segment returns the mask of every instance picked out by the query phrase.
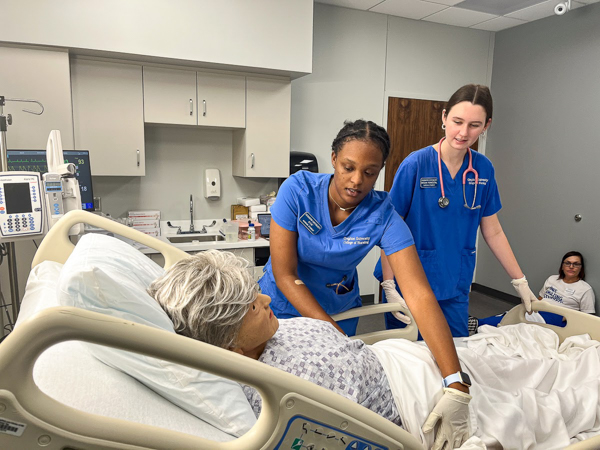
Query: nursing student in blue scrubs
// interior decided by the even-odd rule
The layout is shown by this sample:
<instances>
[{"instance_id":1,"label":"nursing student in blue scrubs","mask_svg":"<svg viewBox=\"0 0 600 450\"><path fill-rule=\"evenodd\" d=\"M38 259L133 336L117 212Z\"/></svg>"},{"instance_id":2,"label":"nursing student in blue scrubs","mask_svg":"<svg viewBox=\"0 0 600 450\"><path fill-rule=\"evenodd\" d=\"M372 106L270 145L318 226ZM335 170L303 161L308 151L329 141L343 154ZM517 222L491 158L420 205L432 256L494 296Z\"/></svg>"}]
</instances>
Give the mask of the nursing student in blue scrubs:
<instances>
[{"instance_id":1,"label":"nursing student in blue scrubs","mask_svg":"<svg viewBox=\"0 0 600 450\"><path fill-rule=\"evenodd\" d=\"M391 268L404 294L408 306L444 377L448 377L449 386L433 411L427 432L432 431L437 420L442 422L435 439L441 442L460 442L468 436L468 385L453 381L461 370L449 328L426 279L409 229L394 209L387 193L372 190L389 152L390 142L387 132L375 123L358 120L345 123L332 144L333 175L301 171L291 176L282 184L271 210L270 247L271 255L259 284L262 292L272 298L271 307L277 318L308 317L329 322L341 332L350 335L355 335L357 320L345 321L337 325L330 316L361 305L356 267L375 245L379 246L388 257Z\"/></svg>"},{"instance_id":2,"label":"nursing student in blue scrubs","mask_svg":"<svg viewBox=\"0 0 600 450\"><path fill-rule=\"evenodd\" d=\"M501 203L492 163L487 157L469 148L488 129L492 121L493 104L489 89L485 86L470 84L460 88L451 97L442 113L442 124L445 134L441 141L410 154L401 164L396 173L390 195L395 209L404 219L413 234L417 251L431 287L455 337L468 336L468 314L469 296L476 260L476 239L479 226L485 241L509 276L527 311L531 313L531 302L537 299L529 287L498 219ZM386 255L382 253L382 258L375 270L375 275L382 283L384 301L402 302L401 293L393 281L395 273L390 268ZM388 314L385 321L388 328L403 327L403 323Z\"/></svg>"}]
</instances>

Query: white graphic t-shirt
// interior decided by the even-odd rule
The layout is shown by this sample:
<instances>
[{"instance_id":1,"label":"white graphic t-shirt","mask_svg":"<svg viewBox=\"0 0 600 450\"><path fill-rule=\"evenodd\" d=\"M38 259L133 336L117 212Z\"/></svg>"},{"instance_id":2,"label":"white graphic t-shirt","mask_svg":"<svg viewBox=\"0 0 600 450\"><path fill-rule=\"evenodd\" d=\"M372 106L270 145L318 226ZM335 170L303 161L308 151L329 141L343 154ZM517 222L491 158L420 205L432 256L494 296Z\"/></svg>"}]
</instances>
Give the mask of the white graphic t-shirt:
<instances>
[{"instance_id":1,"label":"white graphic t-shirt","mask_svg":"<svg viewBox=\"0 0 600 450\"><path fill-rule=\"evenodd\" d=\"M589 284L582 280L572 283L566 283L556 275L552 275L545 281L544 285L538 294L545 300L551 300L571 309L587 313L595 313L595 296L592 288Z\"/></svg>"}]
</instances>

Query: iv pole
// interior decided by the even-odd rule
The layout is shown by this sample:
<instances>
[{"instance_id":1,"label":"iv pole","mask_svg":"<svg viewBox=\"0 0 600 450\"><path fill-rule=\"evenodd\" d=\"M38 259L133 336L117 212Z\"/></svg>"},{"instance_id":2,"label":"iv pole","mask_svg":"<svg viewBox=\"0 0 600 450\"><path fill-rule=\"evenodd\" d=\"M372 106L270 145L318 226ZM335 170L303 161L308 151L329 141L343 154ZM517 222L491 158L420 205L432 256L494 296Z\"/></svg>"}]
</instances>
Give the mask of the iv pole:
<instances>
[{"instance_id":1,"label":"iv pole","mask_svg":"<svg viewBox=\"0 0 600 450\"><path fill-rule=\"evenodd\" d=\"M8 125L12 125L12 118L11 114L4 115L4 107L6 101L34 103L40 106L41 111L37 112L31 110L23 109L24 112L36 115L41 115L44 111L44 107L39 101L26 99L7 98L0 95L0 167L2 172L8 171L7 154L7 144L6 137ZM14 241L6 243L9 273L12 311L13 315L12 322L9 316L9 325L13 326L16 320L20 307L16 259Z\"/></svg>"}]
</instances>

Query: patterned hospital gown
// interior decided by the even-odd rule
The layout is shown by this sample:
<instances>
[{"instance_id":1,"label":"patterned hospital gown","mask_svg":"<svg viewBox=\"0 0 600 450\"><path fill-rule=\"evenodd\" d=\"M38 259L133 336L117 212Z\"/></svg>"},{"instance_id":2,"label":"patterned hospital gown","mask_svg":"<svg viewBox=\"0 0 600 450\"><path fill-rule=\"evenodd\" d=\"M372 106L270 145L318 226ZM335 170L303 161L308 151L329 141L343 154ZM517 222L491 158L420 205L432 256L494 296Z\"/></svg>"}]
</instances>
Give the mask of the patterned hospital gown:
<instances>
[{"instance_id":1,"label":"patterned hospital gown","mask_svg":"<svg viewBox=\"0 0 600 450\"><path fill-rule=\"evenodd\" d=\"M275 335L269 340L259 361L317 384L341 395L369 409L399 425L401 422L385 372L375 354L361 340L352 340L339 333L330 323L310 318L279 319L279 328ZM243 386L246 395L257 417L260 413L262 404L260 396L253 387Z\"/></svg>"}]
</instances>

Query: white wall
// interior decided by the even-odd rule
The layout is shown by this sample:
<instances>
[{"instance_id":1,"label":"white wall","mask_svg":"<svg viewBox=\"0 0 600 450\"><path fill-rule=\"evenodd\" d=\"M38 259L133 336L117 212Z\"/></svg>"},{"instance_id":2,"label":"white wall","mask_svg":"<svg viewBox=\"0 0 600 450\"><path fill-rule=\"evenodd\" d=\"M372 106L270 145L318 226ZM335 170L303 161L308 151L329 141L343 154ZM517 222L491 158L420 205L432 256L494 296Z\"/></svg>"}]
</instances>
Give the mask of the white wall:
<instances>
[{"instance_id":1,"label":"white wall","mask_svg":"<svg viewBox=\"0 0 600 450\"><path fill-rule=\"evenodd\" d=\"M313 0L229 0L209 1L187 0L112 0L92 1L70 0L3 0L1 8L2 22L0 29L0 41L56 46L82 51L97 51L235 66L271 69L289 72L310 73L312 65L312 26Z\"/></svg>"},{"instance_id":2,"label":"white wall","mask_svg":"<svg viewBox=\"0 0 600 450\"><path fill-rule=\"evenodd\" d=\"M533 291L537 294L548 276L557 273L561 257L569 250L579 250L586 259L586 279L600 296L600 242L599 235L600 213L597 194L600 190L598 139L598 124L600 120L600 3L573 10L561 17L554 16L497 33L492 88L495 106L492 126L488 134L487 154L494 163L503 205L499 217L508 238ZM486 245L480 245L476 282L514 295L509 279ZM574 221L575 213L584 217L580 223ZM600 311L600 301L595 308Z\"/></svg>"},{"instance_id":3,"label":"white wall","mask_svg":"<svg viewBox=\"0 0 600 450\"><path fill-rule=\"evenodd\" d=\"M291 150L311 152L317 156L320 172L331 173L331 143L346 119L365 118L387 127L387 96L392 95L425 99L447 99L459 86L472 82L489 84L494 37L493 33L405 19L379 14L331 6L316 3L315 7L314 28L313 73L292 81L292 107ZM378 287L372 273L380 251L375 248L359 266L361 295L378 294ZM378 182L378 189L383 189L383 173Z\"/></svg>"}]
</instances>

